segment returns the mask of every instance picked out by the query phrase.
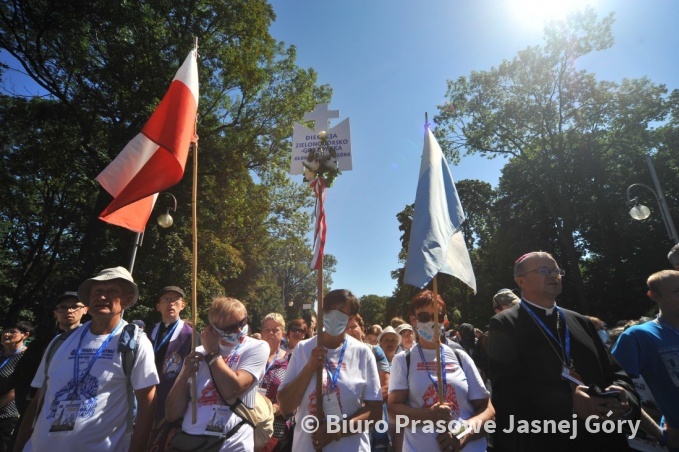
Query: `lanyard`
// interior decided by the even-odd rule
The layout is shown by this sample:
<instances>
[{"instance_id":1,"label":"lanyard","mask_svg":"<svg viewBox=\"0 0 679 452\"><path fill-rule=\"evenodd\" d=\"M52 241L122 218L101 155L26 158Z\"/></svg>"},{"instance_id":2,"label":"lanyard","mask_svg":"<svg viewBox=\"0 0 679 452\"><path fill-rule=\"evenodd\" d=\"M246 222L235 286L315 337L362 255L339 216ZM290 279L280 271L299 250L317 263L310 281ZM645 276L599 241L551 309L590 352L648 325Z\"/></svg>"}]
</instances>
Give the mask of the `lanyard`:
<instances>
[{"instance_id":1,"label":"lanyard","mask_svg":"<svg viewBox=\"0 0 679 452\"><path fill-rule=\"evenodd\" d=\"M438 386L437 379L433 377L431 373L428 368L426 360L422 349L421 344L418 344L418 350L422 361L429 377L429 378L438 392ZM446 393L446 372L445 353L445 349L441 344L441 362L442 372L443 390L444 396Z\"/></svg>"},{"instance_id":2,"label":"lanyard","mask_svg":"<svg viewBox=\"0 0 679 452\"><path fill-rule=\"evenodd\" d=\"M565 349L562 344L560 338L556 338L551 331L544 323L526 304L522 299L521 305L532 317L538 324L542 330L548 334L559 346L565 354L566 364L570 365L571 361L570 354L570 335L567 323L564 315L561 309L557 306L554 306L560 317L564 318L565 332ZM558 329L558 323L557 325L557 331Z\"/></svg>"},{"instance_id":3,"label":"lanyard","mask_svg":"<svg viewBox=\"0 0 679 452\"><path fill-rule=\"evenodd\" d=\"M238 344L238 345L229 356L227 362L228 360L228 366L230 369L235 359L237 351L238 351L242 344L242 342Z\"/></svg>"},{"instance_id":4,"label":"lanyard","mask_svg":"<svg viewBox=\"0 0 679 452\"><path fill-rule=\"evenodd\" d=\"M673 332L678 335L679 335L679 330L678 330L669 324L665 321L661 319L660 315L659 314L656 318L657 322L662 326Z\"/></svg>"},{"instance_id":5,"label":"lanyard","mask_svg":"<svg viewBox=\"0 0 679 452\"><path fill-rule=\"evenodd\" d=\"M6 357L2 364L0 364L0 370L5 367L13 356L18 354L24 350L25 348L26 347L22 347L18 349L10 355Z\"/></svg>"},{"instance_id":6,"label":"lanyard","mask_svg":"<svg viewBox=\"0 0 679 452\"><path fill-rule=\"evenodd\" d=\"M277 360L279 355L282 350L279 350L274 357L270 363L268 363L265 369L265 373L263 375L262 380L260 380L259 385L261 386L264 382L263 378L266 376L276 360Z\"/></svg>"},{"instance_id":7,"label":"lanyard","mask_svg":"<svg viewBox=\"0 0 679 452\"><path fill-rule=\"evenodd\" d=\"M171 337L175 330L177 326L179 321L177 320L166 334L162 341L158 345L158 339L160 335L160 326L159 326L157 335L156 335L154 347L154 353L157 353L163 346Z\"/></svg>"},{"instance_id":8,"label":"lanyard","mask_svg":"<svg viewBox=\"0 0 679 452\"><path fill-rule=\"evenodd\" d=\"M347 344L347 339L345 338L340 354L338 362L335 371L331 372L329 363L326 356L325 362L326 368L330 382L329 381L330 390L334 392L335 388L339 375L343 359Z\"/></svg>"},{"instance_id":9,"label":"lanyard","mask_svg":"<svg viewBox=\"0 0 679 452\"><path fill-rule=\"evenodd\" d=\"M113 336L119 331L122 326L122 318L115 328L103 342L90 361L83 374L83 378L89 373L96 361L103 353ZM75 354L74 371L74 392L76 391L80 383L79 376L80 374L79 369L79 365L82 341L87 332L91 330L89 325L88 327L83 329Z\"/></svg>"}]
</instances>

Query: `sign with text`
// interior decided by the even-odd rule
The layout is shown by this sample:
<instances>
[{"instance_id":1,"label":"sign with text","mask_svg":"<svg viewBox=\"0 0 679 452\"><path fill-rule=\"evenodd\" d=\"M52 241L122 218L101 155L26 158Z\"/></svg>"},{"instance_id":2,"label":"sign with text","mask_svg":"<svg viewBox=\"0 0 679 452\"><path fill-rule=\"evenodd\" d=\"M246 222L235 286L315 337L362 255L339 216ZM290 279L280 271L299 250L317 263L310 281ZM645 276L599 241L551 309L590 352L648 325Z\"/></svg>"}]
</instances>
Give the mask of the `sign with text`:
<instances>
[{"instance_id":1,"label":"sign with text","mask_svg":"<svg viewBox=\"0 0 679 452\"><path fill-rule=\"evenodd\" d=\"M303 162L307 159L307 154L310 149L317 148L320 144L319 132L326 131L326 143L336 151L337 165L340 171L347 171L352 169L350 134L350 128L349 119L347 118L333 128L329 128L329 118L336 118L340 116L338 110L328 110L327 104L318 104L313 112L305 114L304 119L315 121L314 131L296 122L293 127L292 154L290 173L293 175L304 174Z\"/></svg>"}]
</instances>

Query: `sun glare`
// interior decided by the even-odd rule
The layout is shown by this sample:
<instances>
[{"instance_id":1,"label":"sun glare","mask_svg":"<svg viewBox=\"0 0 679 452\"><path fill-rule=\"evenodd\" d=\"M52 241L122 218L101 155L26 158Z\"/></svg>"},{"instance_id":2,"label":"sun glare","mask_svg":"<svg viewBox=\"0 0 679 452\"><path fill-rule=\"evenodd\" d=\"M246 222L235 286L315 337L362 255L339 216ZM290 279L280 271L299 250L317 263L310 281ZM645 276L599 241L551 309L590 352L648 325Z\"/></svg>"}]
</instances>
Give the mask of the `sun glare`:
<instances>
[{"instance_id":1,"label":"sun glare","mask_svg":"<svg viewBox=\"0 0 679 452\"><path fill-rule=\"evenodd\" d=\"M509 0L515 19L524 26L542 29L545 25L551 21L564 19L569 14L575 11L583 10L589 5L593 4L595 0Z\"/></svg>"}]
</instances>

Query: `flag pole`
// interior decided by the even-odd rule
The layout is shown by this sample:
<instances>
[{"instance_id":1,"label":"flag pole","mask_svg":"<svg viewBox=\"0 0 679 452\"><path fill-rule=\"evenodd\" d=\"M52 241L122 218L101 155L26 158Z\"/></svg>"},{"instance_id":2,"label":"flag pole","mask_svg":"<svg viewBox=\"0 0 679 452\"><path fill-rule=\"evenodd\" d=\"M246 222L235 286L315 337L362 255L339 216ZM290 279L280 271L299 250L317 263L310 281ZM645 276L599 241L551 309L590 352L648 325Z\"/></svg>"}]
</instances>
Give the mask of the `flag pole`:
<instances>
[{"instance_id":1,"label":"flag pole","mask_svg":"<svg viewBox=\"0 0 679 452\"><path fill-rule=\"evenodd\" d=\"M433 293L434 315L435 340L436 352L436 367L438 387L438 395L439 403L444 403L445 399L443 377L442 379L441 352L439 317L438 294L437 275L434 275L433 280ZM428 128L428 113L425 111L425 128Z\"/></svg>"},{"instance_id":2,"label":"flag pole","mask_svg":"<svg viewBox=\"0 0 679 452\"><path fill-rule=\"evenodd\" d=\"M194 126L194 137L195 141L190 144L193 149L193 174L192 197L192 236L193 248L192 271L192 303L191 307L192 311L192 351L195 351L198 344L198 334L197 330L198 324L197 291L198 245L197 217L198 157L197 124L197 114ZM191 379L192 419L194 425L197 421L197 386L195 376ZM194 47L197 60L198 40L196 36Z\"/></svg>"},{"instance_id":3,"label":"flag pole","mask_svg":"<svg viewBox=\"0 0 679 452\"><path fill-rule=\"evenodd\" d=\"M141 233L137 232L135 238L133 249L130 261L129 270L130 274L134 273L133 272L134 267L137 253L138 249L142 246L143 237L144 233L143 230Z\"/></svg>"},{"instance_id":4,"label":"flag pole","mask_svg":"<svg viewBox=\"0 0 679 452\"><path fill-rule=\"evenodd\" d=\"M319 257L319 265L317 279L317 302L318 309L316 319L316 324L317 346L323 346L323 338L322 334L323 326L323 260L324 262L323 253ZM323 377L324 367L317 370L316 379L316 400L317 422L321 422L324 417L322 392L323 390ZM316 448L320 452L323 448Z\"/></svg>"},{"instance_id":5,"label":"flag pole","mask_svg":"<svg viewBox=\"0 0 679 452\"><path fill-rule=\"evenodd\" d=\"M438 298L437 275L433 276L433 293L434 315L434 319L436 355L436 367L438 387L438 395L439 403L445 403L444 384L442 376L441 353L441 342L440 344L441 337L439 323L439 318L438 311L439 313Z\"/></svg>"}]
</instances>

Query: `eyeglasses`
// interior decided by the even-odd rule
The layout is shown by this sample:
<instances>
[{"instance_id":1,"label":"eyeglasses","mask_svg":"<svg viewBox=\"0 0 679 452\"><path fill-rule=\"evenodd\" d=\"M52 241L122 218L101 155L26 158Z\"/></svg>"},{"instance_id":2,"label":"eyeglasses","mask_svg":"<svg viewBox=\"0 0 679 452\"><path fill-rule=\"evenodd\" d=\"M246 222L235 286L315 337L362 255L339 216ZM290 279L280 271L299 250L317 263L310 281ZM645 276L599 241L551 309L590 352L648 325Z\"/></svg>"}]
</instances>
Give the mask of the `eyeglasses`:
<instances>
[{"instance_id":1,"label":"eyeglasses","mask_svg":"<svg viewBox=\"0 0 679 452\"><path fill-rule=\"evenodd\" d=\"M228 325L223 328L219 328L213 324L211 324L214 329L219 333L221 337L225 338L224 337L231 333L237 332L238 330L243 328L244 326L248 324L248 317L246 316L240 321L230 325Z\"/></svg>"},{"instance_id":2,"label":"eyeglasses","mask_svg":"<svg viewBox=\"0 0 679 452\"><path fill-rule=\"evenodd\" d=\"M433 313L425 312L421 312L417 314L416 313L416 317L418 321L418 322L425 323L429 322L434 320L434 315ZM439 313L438 317L440 321L443 319L444 315L443 313Z\"/></svg>"},{"instance_id":3,"label":"eyeglasses","mask_svg":"<svg viewBox=\"0 0 679 452\"><path fill-rule=\"evenodd\" d=\"M21 331L5 331L1 334L11 336L18 334L21 334Z\"/></svg>"},{"instance_id":4,"label":"eyeglasses","mask_svg":"<svg viewBox=\"0 0 679 452\"><path fill-rule=\"evenodd\" d=\"M534 270L529 271L517 276L524 276L528 274L533 272L537 273L541 276L545 277L549 275L558 276L565 276L565 270L557 267L550 269L545 267L541 267Z\"/></svg>"},{"instance_id":5,"label":"eyeglasses","mask_svg":"<svg viewBox=\"0 0 679 452\"><path fill-rule=\"evenodd\" d=\"M163 297L159 299L160 303L172 304L179 303L182 299L182 297Z\"/></svg>"},{"instance_id":6,"label":"eyeglasses","mask_svg":"<svg viewBox=\"0 0 679 452\"><path fill-rule=\"evenodd\" d=\"M290 331L294 333L301 334L306 334L306 329L294 327L290 328Z\"/></svg>"},{"instance_id":7,"label":"eyeglasses","mask_svg":"<svg viewBox=\"0 0 679 452\"><path fill-rule=\"evenodd\" d=\"M77 305L75 306L56 306L55 310L60 313L73 312L77 312L86 306Z\"/></svg>"}]
</instances>

